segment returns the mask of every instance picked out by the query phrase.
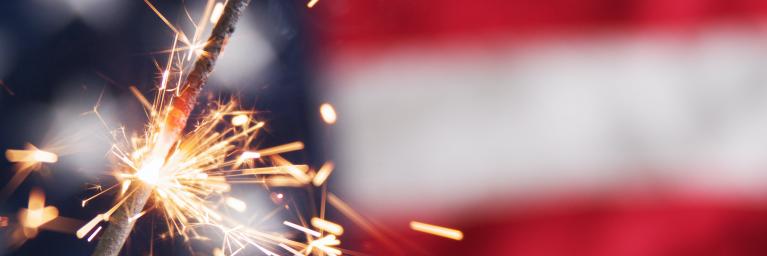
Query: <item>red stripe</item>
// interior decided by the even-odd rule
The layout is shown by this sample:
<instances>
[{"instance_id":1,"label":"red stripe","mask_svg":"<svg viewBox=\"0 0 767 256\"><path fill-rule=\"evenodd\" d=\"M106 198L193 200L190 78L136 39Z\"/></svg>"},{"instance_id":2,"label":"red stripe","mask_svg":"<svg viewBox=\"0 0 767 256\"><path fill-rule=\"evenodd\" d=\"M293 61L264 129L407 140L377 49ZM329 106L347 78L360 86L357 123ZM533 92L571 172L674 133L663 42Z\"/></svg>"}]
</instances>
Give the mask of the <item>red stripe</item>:
<instances>
[{"instance_id":1,"label":"red stripe","mask_svg":"<svg viewBox=\"0 0 767 256\"><path fill-rule=\"evenodd\" d=\"M389 44L411 41L471 40L491 37L536 35L562 31L580 32L597 29L618 30L666 29L670 28L693 31L700 26L722 21L734 21L752 25L767 16L767 1L757 0L488 0L474 1L452 0L379 0L375 1L343 0L330 0L319 3L311 12L311 21L326 49L340 49L374 47L384 47Z\"/></svg>"},{"instance_id":2,"label":"red stripe","mask_svg":"<svg viewBox=\"0 0 767 256\"><path fill-rule=\"evenodd\" d=\"M386 221L384 227L391 228L407 255L592 255L596 256L693 255L765 255L767 245L764 241L767 236L767 204L744 200L697 199L685 198L643 199L635 197L631 200L605 200L583 199L531 207L514 207L503 210L484 207L467 208L463 213L485 213L486 217L461 218L434 223L461 229L464 233L464 241L455 241L417 232L407 229L407 224L412 218L428 222L428 216L395 217ZM346 242L351 245L364 245L364 237L350 236ZM369 245L355 249L388 251L382 245Z\"/></svg>"}]
</instances>

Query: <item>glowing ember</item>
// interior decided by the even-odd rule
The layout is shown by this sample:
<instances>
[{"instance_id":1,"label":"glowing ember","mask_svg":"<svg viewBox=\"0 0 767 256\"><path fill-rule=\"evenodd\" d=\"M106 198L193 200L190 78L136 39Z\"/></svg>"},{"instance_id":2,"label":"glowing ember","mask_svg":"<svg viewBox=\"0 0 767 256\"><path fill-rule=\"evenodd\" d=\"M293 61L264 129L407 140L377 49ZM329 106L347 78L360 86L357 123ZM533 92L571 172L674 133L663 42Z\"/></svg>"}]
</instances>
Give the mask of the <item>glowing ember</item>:
<instances>
[{"instance_id":1,"label":"glowing ember","mask_svg":"<svg viewBox=\"0 0 767 256\"><path fill-rule=\"evenodd\" d=\"M243 212L246 210L247 206L245 202L236 198L231 197L227 197L225 200L226 204L231 208L239 212Z\"/></svg>"},{"instance_id":2,"label":"glowing ember","mask_svg":"<svg viewBox=\"0 0 767 256\"><path fill-rule=\"evenodd\" d=\"M10 149L6 150L6 158L9 160L7 161L16 163L20 162L31 163L54 163L58 161L58 157L56 154L38 149L31 144L28 144L27 149L23 150L18 150Z\"/></svg>"},{"instance_id":3,"label":"glowing ember","mask_svg":"<svg viewBox=\"0 0 767 256\"><path fill-rule=\"evenodd\" d=\"M314 177L311 183L315 186L321 186L326 180L330 175L334 168L334 164L329 161L324 164L323 164Z\"/></svg>"},{"instance_id":4,"label":"glowing ember","mask_svg":"<svg viewBox=\"0 0 767 256\"><path fill-rule=\"evenodd\" d=\"M225 256L224 251L220 248L214 248L212 252L212 255L215 256Z\"/></svg>"},{"instance_id":5,"label":"glowing ember","mask_svg":"<svg viewBox=\"0 0 767 256\"><path fill-rule=\"evenodd\" d=\"M27 238L31 238L36 236L39 227L57 218L58 216L58 208L51 206L45 206L45 197L41 190L37 189L33 189L30 193L28 205L28 209L21 209L18 216L20 222L24 228L24 233Z\"/></svg>"},{"instance_id":6,"label":"glowing ember","mask_svg":"<svg viewBox=\"0 0 767 256\"><path fill-rule=\"evenodd\" d=\"M213 9L210 16L210 23L215 24L217 23L221 16L222 15L224 6L223 3L219 2L218 2Z\"/></svg>"},{"instance_id":7,"label":"glowing ember","mask_svg":"<svg viewBox=\"0 0 767 256\"><path fill-rule=\"evenodd\" d=\"M309 0L311 1L307 3L307 7L310 8L311 8L320 0Z\"/></svg>"},{"instance_id":8,"label":"glowing ember","mask_svg":"<svg viewBox=\"0 0 767 256\"><path fill-rule=\"evenodd\" d=\"M287 221L283 221L283 224L290 227L303 232L307 234L311 235L315 237L321 237L321 236L320 232L315 231L294 223Z\"/></svg>"},{"instance_id":9,"label":"glowing ember","mask_svg":"<svg viewBox=\"0 0 767 256\"><path fill-rule=\"evenodd\" d=\"M105 220L103 214L99 214L94 218L79 229L76 232L76 237L80 238L81 239L100 222Z\"/></svg>"},{"instance_id":10,"label":"glowing ember","mask_svg":"<svg viewBox=\"0 0 767 256\"><path fill-rule=\"evenodd\" d=\"M328 235L326 236L311 242L310 243L306 250L310 252L315 248L324 253L328 255L333 256L341 255L342 253L341 251L332 247L340 245L340 240L337 239L335 235Z\"/></svg>"},{"instance_id":11,"label":"glowing ember","mask_svg":"<svg viewBox=\"0 0 767 256\"><path fill-rule=\"evenodd\" d=\"M237 126L242 126L248 123L249 119L250 118L246 115L242 114L238 115L236 115L236 116L232 118L232 125Z\"/></svg>"},{"instance_id":12,"label":"glowing ember","mask_svg":"<svg viewBox=\"0 0 767 256\"><path fill-rule=\"evenodd\" d=\"M411 221L410 226L413 230L430 234L447 238L455 240L463 240L463 233L459 230L438 226L424 223L415 221Z\"/></svg>"},{"instance_id":13,"label":"glowing ember","mask_svg":"<svg viewBox=\"0 0 767 256\"><path fill-rule=\"evenodd\" d=\"M322 230L335 235L339 237L342 233L343 235L344 230L342 226L332 222L319 218L313 217L311 221L312 226L320 230Z\"/></svg>"},{"instance_id":14,"label":"glowing ember","mask_svg":"<svg viewBox=\"0 0 767 256\"><path fill-rule=\"evenodd\" d=\"M333 106L328 103L324 103L320 106L319 110L322 118L325 123L329 124L333 124L335 123L337 119L337 115L335 110Z\"/></svg>"}]
</instances>

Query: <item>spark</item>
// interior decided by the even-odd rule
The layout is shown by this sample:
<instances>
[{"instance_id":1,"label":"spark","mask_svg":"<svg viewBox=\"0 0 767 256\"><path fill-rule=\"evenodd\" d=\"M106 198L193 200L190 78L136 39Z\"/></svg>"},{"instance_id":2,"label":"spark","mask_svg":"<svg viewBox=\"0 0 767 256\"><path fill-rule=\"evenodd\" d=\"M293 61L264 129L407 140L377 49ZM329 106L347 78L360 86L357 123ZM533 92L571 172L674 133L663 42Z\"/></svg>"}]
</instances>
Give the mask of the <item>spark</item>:
<instances>
[{"instance_id":1,"label":"spark","mask_svg":"<svg viewBox=\"0 0 767 256\"><path fill-rule=\"evenodd\" d=\"M130 186L132 182L131 180L124 180L121 185L121 195L124 195L130 187Z\"/></svg>"},{"instance_id":2,"label":"spark","mask_svg":"<svg viewBox=\"0 0 767 256\"><path fill-rule=\"evenodd\" d=\"M291 177L281 176L273 176L275 177L270 177L266 179L265 180L265 184L266 184L273 187L303 187L304 185L305 184Z\"/></svg>"},{"instance_id":3,"label":"spark","mask_svg":"<svg viewBox=\"0 0 767 256\"><path fill-rule=\"evenodd\" d=\"M343 234L344 230L342 226L338 224L319 218L315 217L311 219L311 224L316 228L323 231L339 236Z\"/></svg>"},{"instance_id":4,"label":"spark","mask_svg":"<svg viewBox=\"0 0 767 256\"><path fill-rule=\"evenodd\" d=\"M210 23L215 24L217 23L221 16L222 15L224 6L223 3L219 2L218 2L213 9L210 16Z\"/></svg>"},{"instance_id":5,"label":"spark","mask_svg":"<svg viewBox=\"0 0 767 256\"><path fill-rule=\"evenodd\" d=\"M104 220L104 214L99 214L91 220L76 231L76 237L80 239L82 239L88 233L98 224L102 221Z\"/></svg>"},{"instance_id":6,"label":"spark","mask_svg":"<svg viewBox=\"0 0 767 256\"><path fill-rule=\"evenodd\" d=\"M238 199L233 197L227 197L225 200L226 204L231 208L239 212L243 212L245 211L247 207L246 203L241 200Z\"/></svg>"},{"instance_id":7,"label":"spark","mask_svg":"<svg viewBox=\"0 0 767 256\"><path fill-rule=\"evenodd\" d=\"M253 159L257 159L261 157L261 154L258 152L246 151L241 154L238 160L240 164L246 160Z\"/></svg>"},{"instance_id":8,"label":"spark","mask_svg":"<svg viewBox=\"0 0 767 256\"><path fill-rule=\"evenodd\" d=\"M263 149L256 152L261 156L265 156L285 153L293 151L301 150L304 148L304 144L302 142L298 141L297 142L293 142L286 144L269 148Z\"/></svg>"},{"instance_id":9,"label":"spark","mask_svg":"<svg viewBox=\"0 0 767 256\"><path fill-rule=\"evenodd\" d=\"M463 240L463 233L459 230L448 228L430 224L420 222L416 221L410 221L410 228L416 231L422 232L455 240Z\"/></svg>"},{"instance_id":10,"label":"spark","mask_svg":"<svg viewBox=\"0 0 767 256\"><path fill-rule=\"evenodd\" d=\"M301 184L308 184L312 179L306 174L306 170L303 170L292 164L292 163L278 155L273 155L272 158L277 165L284 166L287 173L297 180Z\"/></svg>"},{"instance_id":11,"label":"spark","mask_svg":"<svg viewBox=\"0 0 767 256\"><path fill-rule=\"evenodd\" d=\"M318 3L319 0L311 0L307 3L307 7L310 8L311 8L317 3Z\"/></svg>"},{"instance_id":12,"label":"spark","mask_svg":"<svg viewBox=\"0 0 767 256\"><path fill-rule=\"evenodd\" d=\"M54 153L41 150L31 144L27 144L25 150L11 149L6 150L5 156L8 161L16 164L15 167L17 171L11 178L9 182L0 191L0 200L4 200L8 196L21 184L32 171L41 168L44 163L54 163L58 161L58 156Z\"/></svg>"},{"instance_id":13,"label":"spark","mask_svg":"<svg viewBox=\"0 0 767 256\"><path fill-rule=\"evenodd\" d=\"M388 247L394 249L398 249L397 243L393 241L374 226L371 222L367 220L359 213L333 193L327 193L327 199L328 203L334 207L345 216L355 223L358 226L370 234L375 238L384 244Z\"/></svg>"},{"instance_id":14,"label":"spark","mask_svg":"<svg viewBox=\"0 0 767 256\"><path fill-rule=\"evenodd\" d=\"M102 228L102 226L98 226L98 228L88 237L87 241L90 242L91 242L94 237L99 233Z\"/></svg>"},{"instance_id":15,"label":"spark","mask_svg":"<svg viewBox=\"0 0 767 256\"><path fill-rule=\"evenodd\" d=\"M289 246L286 245L282 243L281 243L277 245L284 249L288 251L294 255L295 256L304 256L304 254L298 251L297 251Z\"/></svg>"},{"instance_id":16,"label":"spark","mask_svg":"<svg viewBox=\"0 0 767 256\"><path fill-rule=\"evenodd\" d=\"M152 105L135 86L129 86L129 88L131 92L139 101L145 108L151 110L150 115L150 116L154 116L157 114L152 107Z\"/></svg>"},{"instance_id":17,"label":"spark","mask_svg":"<svg viewBox=\"0 0 767 256\"><path fill-rule=\"evenodd\" d=\"M18 217L20 222L24 228L24 233L27 238L32 238L36 236L39 227L57 218L58 216L58 208L51 206L45 206L45 197L42 191L38 189L34 189L30 192L28 206L26 209L22 208L19 212Z\"/></svg>"},{"instance_id":18,"label":"spark","mask_svg":"<svg viewBox=\"0 0 767 256\"><path fill-rule=\"evenodd\" d=\"M132 216L129 218L129 222L132 222L138 219L144 215L148 211L144 211L140 212L141 213L134 215L136 216Z\"/></svg>"},{"instance_id":19,"label":"spark","mask_svg":"<svg viewBox=\"0 0 767 256\"><path fill-rule=\"evenodd\" d=\"M246 115L242 114L234 116L231 121L232 125L237 126L242 126L248 123L249 119L250 118Z\"/></svg>"},{"instance_id":20,"label":"spark","mask_svg":"<svg viewBox=\"0 0 767 256\"><path fill-rule=\"evenodd\" d=\"M27 149L23 150L10 149L6 150L6 157L10 163L11 162L16 163L21 162L33 164L42 163L54 163L58 161L58 156L51 152L40 150L33 145L28 143Z\"/></svg>"},{"instance_id":21,"label":"spark","mask_svg":"<svg viewBox=\"0 0 767 256\"><path fill-rule=\"evenodd\" d=\"M322 103L319 109L322 118L325 123L329 124L333 124L337 121L337 116L336 112L334 108L331 104L327 103Z\"/></svg>"},{"instance_id":22,"label":"spark","mask_svg":"<svg viewBox=\"0 0 767 256\"><path fill-rule=\"evenodd\" d=\"M308 234L317 237L321 237L321 236L320 232L315 231L288 221L283 221L283 224L290 227Z\"/></svg>"},{"instance_id":23,"label":"spark","mask_svg":"<svg viewBox=\"0 0 767 256\"><path fill-rule=\"evenodd\" d=\"M334 168L334 166L333 162L329 161L327 162L321 166L317 173L312 180L313 185L318 187L322 185L330 175Z\"/></svg>"},{"instance_id":24,"label":"spark","mask_svg":"<svg viewBox=\"0 0 767 256\"><path fill-rule=\"evenodd\" d=\"M169 70L165 69L162 74L162 79L160 88L161 90L165 90L166 89L169 77Z\"/></svg>"},{"instance_id":25,"label":"spark","mask_svg":"<svg viewBox=\"0 0 767 256\"><path fill-rule=\"evenodd\" d=\"M319 250L324 253L332 256L341 255L342 253L341 251L332 247L335 246L340 245L340 240L336 239L336 235L328 235L326 236L311 242L310 243L306 250L309 252L311 252L313 248L317 248Z\"/></svg>"}]
</instances>

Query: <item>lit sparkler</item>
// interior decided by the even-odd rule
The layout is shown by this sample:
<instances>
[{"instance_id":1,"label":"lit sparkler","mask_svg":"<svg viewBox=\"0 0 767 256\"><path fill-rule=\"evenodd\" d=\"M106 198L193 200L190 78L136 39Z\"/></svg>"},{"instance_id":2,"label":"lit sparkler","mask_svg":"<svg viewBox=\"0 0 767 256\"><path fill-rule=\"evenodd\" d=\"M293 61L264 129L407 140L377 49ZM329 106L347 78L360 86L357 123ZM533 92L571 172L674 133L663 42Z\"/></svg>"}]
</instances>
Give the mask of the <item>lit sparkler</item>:
<instances>
[{"instance_id":1,"label":"lit sparkler","mask_svg":"<svg viewBox=\"0 0 767 256\"><path fill-rule=\"evenodd\" d=\"M230 33L239 13L247 2L230 0L222 7L207 8L202 19L216 24L211 39L204 43L203 50L183 81L184 62L182 50L196 55L200 25L191 40L169 23L150 2L146 2L176 34L166 67L161 72L158 94L151 103L133 86L130 90L148 110L150 122L142 136L130 137L124 134L118 135L110 153L116 161L113 173L116 184L81 202L84 208L93 199L109 191L120 191L117 203L106 211L97 215L76 232L77 237L93 239L102 227L99 223L110 222L96 249L96 255L114 255L118 253L133 224L149 210L161 211L167 226L166 237L203 238L200 229L215 228L223 234L221 253L234 255L250 245L269 255L277 255L272 251L287 247L308 254L315 250L331 255L339 255L341 251L332 247L341 243L332 235L302 243L246 227L224 213L222 205L241 213L248 208L245 202L230 195L231 185L240 183L278 186L296 184L303 186L311 182L313 177L306 165L295 165L279 155L303 149L304 143L296 142L252 151L249 146L265 123L252 118L253 112L235 109L235 102L211 103L190 133L182 134L189 114L218 54ZM143 206L150 198L154 203L147 209ZM257 165L271 163L277 166L257 167ZM213 1L209 1L208 7L212 6ZM330 174L326 171L324 179Z\"/></svg>"},{"instance_id":2,"label":"lit sparkler","mask_svg":"<svg viewBox=\"0 0 767 256\"><path fill-rule=\"evenodd\" d=\"M191 131L184 133L185 127L198 95L241 12L249 0L229 0L224 4L215 0L209 0L191 38L172 25L149 1L144 0L149 6L175 34L165 67L159 69L158 95L150 102L134 85L128 88L147 110L149 121L146 131L140 136L128 136L123 129L112 134L115 142L110 151L115 163L110 173L116 180L115 184L80 202L85 208L90 201L111 191L117 194L117 202L107 210L98 214L76 231L75 236L90 242L102 234L94 255L117 255L134 224L151 210L160 212L168 230L161 237L181 237L185 239L208 239L202 230L217 229L222 235L221 245L213 250L213 255L235 255L250 246L267 255L280 255L286 252L295 255L340 255L346 251L337 248L342 242L337 238L345 232L342 226L325 218L325 206L326 202L389 247L396 247L395 243L338 197L326 191L326 182L335 167L329 160L315 172L308 165L294 164L280 155L304 149L304 144L298 141L267 148L256 149L250 146L266 123L253 116L256 112L239 110L234 101L210 103ZM248 203L230 194L233 184L257 184L269 187L322 187L322 196L319 216L311 218L310 225L298 214L301 225L286 220L282 224L305 234L304 242L288 239L285 235L265 232L251 228L228 215L224 207L241 213L247 211ZM54 206L45 206L43 193L34 189L30 196L28 209L22 209L18 215L26 238L34 237L39 227L58 218L58 211ZM30 145L24 150L6 150L6 156L9 161L21 164L22 170L30 170L44 163L55 163L59 156ZM460 231L412 221L410 226L415 230L459 240L464 236ZM336 123L337 115L332 105L324 102L319 109L323 121L329 125ZM207 41L199 40L207 22L214 24L212 35ZM282 193L271 193L275 203L282 204L285 197ZM59 218L70 223L82 223L65 218ZM311 0L307 6L312 7L318 0ZM101 222L111 222L105 230ZM148 207L143 206L149 199L153 203ZM187 68L193 56L198 58ZM276 210L266 216L274 216Z\"/></svg>"}]
</instances>

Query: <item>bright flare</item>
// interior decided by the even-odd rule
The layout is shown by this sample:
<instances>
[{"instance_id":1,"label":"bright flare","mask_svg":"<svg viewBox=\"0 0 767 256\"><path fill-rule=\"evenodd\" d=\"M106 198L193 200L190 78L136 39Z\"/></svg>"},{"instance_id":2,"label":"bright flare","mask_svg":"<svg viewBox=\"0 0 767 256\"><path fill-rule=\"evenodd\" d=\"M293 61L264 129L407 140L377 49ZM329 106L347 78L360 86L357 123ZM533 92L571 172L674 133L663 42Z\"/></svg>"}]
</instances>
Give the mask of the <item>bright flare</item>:
<instances>
[{"instance_id":1,"label":"bright flare","mask_svg":"<svg viewBox=\"0 0 767 256\"><path fill-rule=\"evenodd\" d=\"M248 123L249 119L250 118L246 115L242 114L234 116L231 121L233 126L242 126Z\"/></svg>"},{"instance_id":2,"label":"bright flare","mask_svg":"<svg viewBox=\"0 0 767 256\"><path fill-rule=\"evenodd\" d=\"M136 177L145 183L153 185L157 184L160 174L160 170L162 166L162 162L155 160L156 161L151 161L145 166L138 170Z\"/></svg>"},{"instance_id":3,"label":"bright flare","mask_svg":"<svg viewBox=\"0 0 767 256\"><path fill-rule=\"evenodd\" d=\"M239 212L243 212L246 210L247 206L245 202L236 198L231 197L227 197L225 200L226 204L231 208Z\"/></svg>"}]
</instances>

